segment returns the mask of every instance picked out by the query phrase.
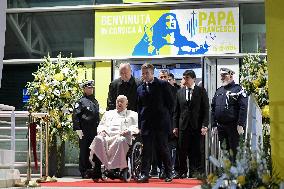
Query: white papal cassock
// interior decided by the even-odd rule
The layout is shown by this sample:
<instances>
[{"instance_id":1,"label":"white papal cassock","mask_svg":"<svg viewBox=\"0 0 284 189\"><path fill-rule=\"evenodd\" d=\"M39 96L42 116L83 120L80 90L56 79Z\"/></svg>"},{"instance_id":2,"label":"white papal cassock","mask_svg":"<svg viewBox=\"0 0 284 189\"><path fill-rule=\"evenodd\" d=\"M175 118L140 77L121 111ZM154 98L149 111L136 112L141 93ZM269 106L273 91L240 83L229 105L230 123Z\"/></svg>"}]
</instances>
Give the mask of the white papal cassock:
<instances>
[{"instance_id":1,"label":"white papal cassock","mask_svg":"<svg viewBox=\"0 0 284 189\"><path fill-rule=\"evenodd\" d=\"M126 155L132 142L132 135L138 133L138 115L136 112L129 110L125 110L119 113L118 113L116 109L105 112L102 119L99 124L97 129L98 133L104 131L108 134L105 136L97 135L90 146L91 151L90 152L90 161L95 153L103 165L105 165L106 169L113 169L118 168L122 169L127 167ZM125 130L128 130L127 135L123 136L120 133Z\"/></svg>"}]
</instances>

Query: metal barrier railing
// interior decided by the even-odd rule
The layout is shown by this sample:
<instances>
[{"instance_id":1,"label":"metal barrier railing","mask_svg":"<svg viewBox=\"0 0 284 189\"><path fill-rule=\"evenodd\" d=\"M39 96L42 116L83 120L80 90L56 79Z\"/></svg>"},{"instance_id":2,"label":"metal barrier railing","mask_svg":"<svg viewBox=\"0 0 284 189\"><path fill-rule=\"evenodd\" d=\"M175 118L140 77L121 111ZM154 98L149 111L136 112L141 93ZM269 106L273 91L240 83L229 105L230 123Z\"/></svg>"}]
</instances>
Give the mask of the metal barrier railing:
<instances>
[{"instance_id":1,"label":"metal barrier railing","mask_svg":"<svg viewBox=\"0 0 284 189\"><path fill-rule=\"evenodd\" d=\"M33 113L31 114L27 111L14 111L14 107L1 104L0 105L0 118L4 118L7 120L1 120L0 123L0 130L3 131L7 130L11 130L11 135L0 135L0 142L5 142L10 141L11 143L11 149L13 162L11 162L10 168L21 167L28 167L27 170L27 177L31 178L31 175L39 176L42 177L43 173L43 138L44 138L42 129L46 129L38 125L36 128L38 133L40 133L39 144L39 152L38 150L39 156L39 174L31 174L31 167L33 163L31 161L30 134L29 127L30 122L29 118L32 117L32 119L45 116L47 114L41 113ZM16 154L18 151L16 149L16 142L27 142L28 144L27 155L27 162L17 162L15 159ZM16 138L16 131L27 131L27 139L20 138ZM16 118L19 118L26 119L26 123L25 126L16 127ZM7 167L7 165L0 165L2 167ZM10 117L12 121L7 121ZM26 174L20 174L24 176ZM23 152L24 151L20 151L18 152ZM5 126L1 126L4 125L5 123Z\"/></svg>"},{"instance_id":2,"label":"metal barrier railing","mask_svg":"<svg viewBox=\"0 0 284 189\"><path fill-rule=\"evenodd\" d=\"M7 113L9 118L10 116L10 121L2 120L0 120L0 124L10 125L10 135L0 135L0 138L5 140L1 140L3 141L10 141L10 154L9 159L11 160L7 163L9 164L8 166L12 169L14 169L15 161L15 107L2 104L0 104L0 118L1 118L3 114L1 114L1 112L5 112L6 115ZM4 158L7 158L7 156L3 156L5 155L2 156L3 160L2 162L5 162ZM3 153L4 155L4 150Z\"/></svg>"}]
</instances>

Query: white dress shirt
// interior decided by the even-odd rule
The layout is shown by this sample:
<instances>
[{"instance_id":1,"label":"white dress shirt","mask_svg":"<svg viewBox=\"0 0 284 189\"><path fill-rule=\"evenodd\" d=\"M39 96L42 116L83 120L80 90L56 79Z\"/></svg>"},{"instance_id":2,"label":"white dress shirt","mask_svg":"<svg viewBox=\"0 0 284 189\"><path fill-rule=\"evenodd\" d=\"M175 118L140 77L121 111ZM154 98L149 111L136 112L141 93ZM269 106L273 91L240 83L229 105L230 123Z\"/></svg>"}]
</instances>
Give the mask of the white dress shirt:
<instances>
[{"instance_id":1,"label":"white dress shirt","mask_svg":"<svg viewBox=\"0 0 284 189\"><path fill-rule=\"evenodd\" d=\"M191 100L193 91L195 86L195 82L191 87L189 87L186 86L186 98L187 102L189 100ZM190 88L190 96L188 96L188 94L189 88Z\"/></svg>"}]
</instances>

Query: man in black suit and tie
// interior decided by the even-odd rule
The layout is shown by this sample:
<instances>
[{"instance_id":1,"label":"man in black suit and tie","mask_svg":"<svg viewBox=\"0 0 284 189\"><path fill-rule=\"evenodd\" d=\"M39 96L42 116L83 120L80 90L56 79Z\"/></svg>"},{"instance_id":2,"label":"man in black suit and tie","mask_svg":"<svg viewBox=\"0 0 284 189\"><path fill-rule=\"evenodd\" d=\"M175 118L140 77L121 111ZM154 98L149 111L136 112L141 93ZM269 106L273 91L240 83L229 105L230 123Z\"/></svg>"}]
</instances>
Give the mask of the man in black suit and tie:
<instances>
[{"instance_id":1,"label":"man in black suit and tie","mask_svg":"<svg viewBox=\"0 0 284 189\"><path fill-rule=\"evenodd\" d=\"M137 91L137 95L138 103L137 101L138 111L138 127L140 131L142 138L143 145L142 158L142 163L141 176L138 180L138 182L149 182L149 173L150 169L153 150L153 144L156 143L156 149L157 154L161 156L161 160L165 167L165 173L166 175L165 182L172 182L171 164L171 160L168 145L168 139L169 135L172 131L171 126L171 116L173 109L174 99L170 90L170 87L167 81L160 80L154 77L154 68L152 64L145 63L141 67L142 72L143 84L138 87Z\"/></svg>"},{"instance_id":2,"label":"man in black suit and tie","mask_svg":"<svg viewBox=\"0 0 284 189\"><path fill-rule=\"evenodd\" d=\"M201 157L200 146L201 136L206 134L207 130L209 114L209 102L207 94L204 88L198 87L195 83L196 76L194 70L187 70L183 73L184 85L186 86L180 89L177 94L175 111L174 116L174 134L178 135L179 155L180 167L179 178L186 178L189 171L189 177L192 177L192 174L196 171L200 171L201 167ZM187 166L187 156L189 160L189 166Z\"/></svg>"}]
</instances>

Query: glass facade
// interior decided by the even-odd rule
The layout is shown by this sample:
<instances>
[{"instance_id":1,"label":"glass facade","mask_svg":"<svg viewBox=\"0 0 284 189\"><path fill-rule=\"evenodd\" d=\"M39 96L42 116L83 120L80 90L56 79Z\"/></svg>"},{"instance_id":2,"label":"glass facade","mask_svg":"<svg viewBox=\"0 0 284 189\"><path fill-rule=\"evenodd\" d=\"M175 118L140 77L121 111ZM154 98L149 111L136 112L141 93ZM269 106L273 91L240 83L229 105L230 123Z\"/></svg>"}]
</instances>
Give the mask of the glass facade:
<instances>
[{"instance_id":1,"label":"glass facade","mask_svg":"<svg viewBox=\"0 0 284 189\"><path fill-rule=\"evenodd\" d=\"M8 14L7 17L7 21L5 53L4 59L41 58L49 53L50 57L56 57L60 52L65 58L65 56L69 57L71 53L73 57L93 56L93 47L94 25L94 16L93 11L65 11L63 12L54 12L30 13Z\"/></svg>"}]
</instances>

